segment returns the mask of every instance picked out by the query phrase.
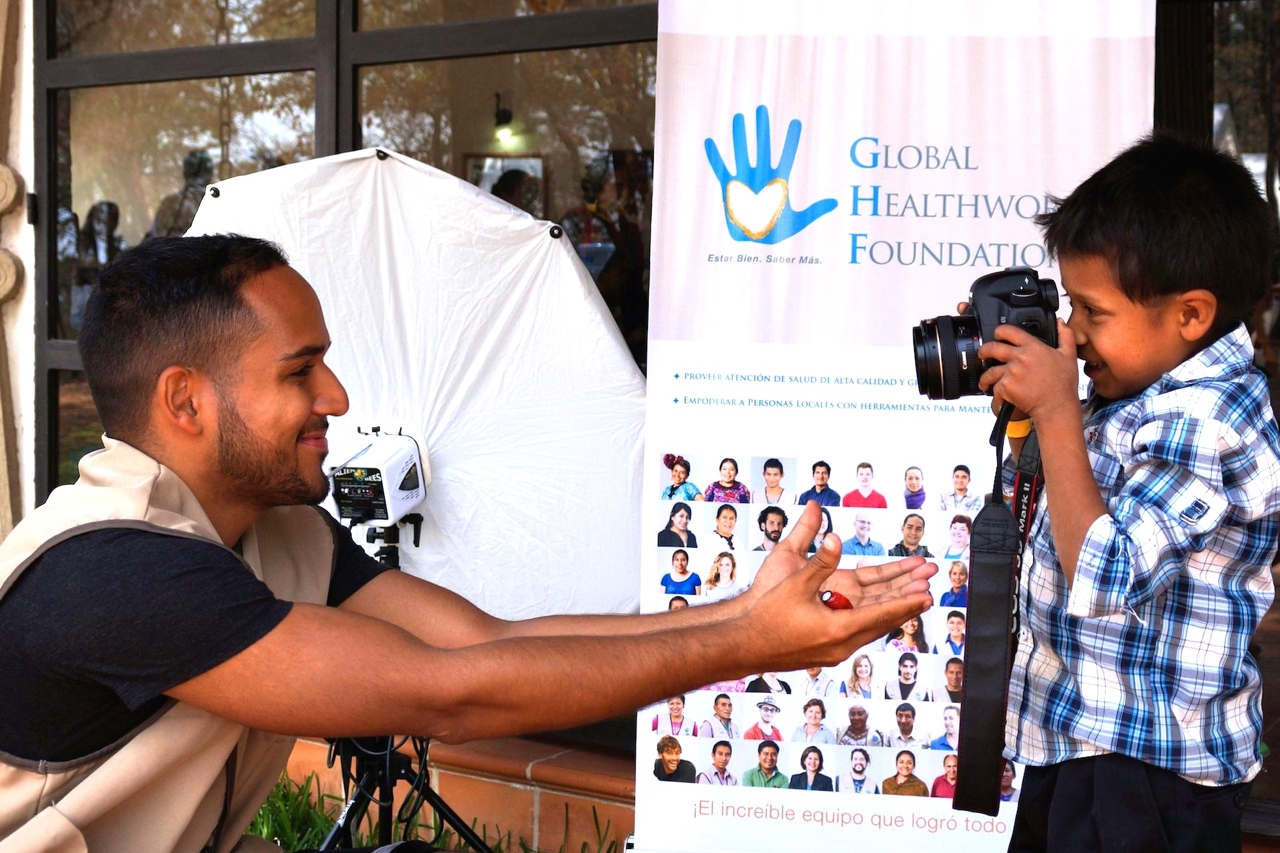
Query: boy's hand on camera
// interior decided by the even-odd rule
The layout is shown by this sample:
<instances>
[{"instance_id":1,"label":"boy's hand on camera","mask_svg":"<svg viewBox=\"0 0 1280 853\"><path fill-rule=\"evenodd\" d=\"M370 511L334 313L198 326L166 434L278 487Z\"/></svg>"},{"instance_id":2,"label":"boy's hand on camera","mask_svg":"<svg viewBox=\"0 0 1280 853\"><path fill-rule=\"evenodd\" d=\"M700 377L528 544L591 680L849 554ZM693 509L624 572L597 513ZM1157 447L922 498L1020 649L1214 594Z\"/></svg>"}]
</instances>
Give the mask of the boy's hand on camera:
<instances>
[{"instance_id":1,"label":"boy's hand on camera","mask_svg":"<svg viewBox=\"0 0 1280 853\"><path fill-rule=\"evenodd\" d=\"M1078 369L1074 336L1063 321L1058 320L1058 348L1052 348L1033 335L1018 327L1007 325L997 327L994 341L987 342L977 352L983 360L993 359L1003 363L985 371L979 381L980 388L993 394L996 399L1013 403L1026 416L1037 419L1062 407L1078 409Z\"/></svg>"}]
</instances>

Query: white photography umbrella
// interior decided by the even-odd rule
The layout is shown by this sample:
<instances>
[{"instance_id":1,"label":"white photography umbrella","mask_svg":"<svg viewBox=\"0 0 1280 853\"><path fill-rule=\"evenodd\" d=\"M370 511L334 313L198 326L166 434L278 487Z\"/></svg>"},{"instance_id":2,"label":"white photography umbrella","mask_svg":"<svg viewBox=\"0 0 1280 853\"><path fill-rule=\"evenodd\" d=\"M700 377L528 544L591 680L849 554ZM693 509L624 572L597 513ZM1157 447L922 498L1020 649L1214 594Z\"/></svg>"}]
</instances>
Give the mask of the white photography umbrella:
<instances>
[{"instance_id":1,"label":"white photography umbrella","mask_svg":"<svg viewBox=\"0 0 1280 853\"><path fill-rule=\"evenodd\" d=\"M331 439L359 424L417 436L430 483L419 511L425 518L420 547L406 530L402 537L402 569L452 589L493 614L512 619L549 613L634 611L637 601L644 381L593 282L559 228L531 217L458 178L396 154L372 149L294 164L210 185L189 235L233 232L276 241L319 295L333 342L328 361L350 392L351 412L330 424ZM335 439L329 463L342 462L343 442Z\"/></svg>"}]
</instances>

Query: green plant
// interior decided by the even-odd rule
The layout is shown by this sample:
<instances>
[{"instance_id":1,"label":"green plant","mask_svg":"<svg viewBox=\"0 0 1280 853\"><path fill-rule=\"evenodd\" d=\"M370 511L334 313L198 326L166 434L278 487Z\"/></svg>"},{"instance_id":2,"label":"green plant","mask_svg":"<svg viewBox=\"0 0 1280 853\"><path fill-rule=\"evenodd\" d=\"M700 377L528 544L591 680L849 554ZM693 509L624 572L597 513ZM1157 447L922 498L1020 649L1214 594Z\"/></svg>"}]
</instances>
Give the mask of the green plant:
<instances>
[{"instance_id":1,"label":"green plant","mask_svg":"<svg viewBox=\"0 0 1280 853\"><path fill-rule=\"evenodd\" d=\"M438 813L432 812L432 844L444 850L468 851L472 848L454 832L450 827L446 826ZM475 818L470 823L470 829L476 832L493 853L505 853L510 850L512 841L510 831L504 834L495 824L495 837L490 839L487 824L483 824L477 831ZM522 838L517 841L523 851L530 851Z\"/></svg>"},{"instance_id":2,"label":"green plant","mask_svg":"<svg viewBox=\"0 0 1280 853\"><path fill-rule=\"evenodd\" d=\"M596 838L596 844L595 853L618 853L618 843L616 839L610 839L611 821L606 821L605 826L601 827L598 813L596 808L592 805L592 814ZM560 849L560 853L565 853L568 846L569 824L569 806L567 801L564 805L565 815L565 840ZM581 847L581 853L591 853L588 842L583 840Z\"/></svg>"},{"instance_id":3,"label":"green plant","mask_svg":"<svg viewBox=\"0 0 1280 853\"><path fill-rule=\"evenodd\" d=\"M319 778L313 773L307 776L301 784L295 783L286 775L282 776L245 832L272 841L287 851L318 848L335 822L338 811L337 798L319 795ZM325 799L336 801L326 807Z\"/></svg>"},{"instance_id":4,"label":"green plant","mask_svg":"<svg viewBox=\"0 0 1280 853\"><path fill-rule=\"evenodd\" d=\"M246 834L258 836L273 842L286 851L315 850L321 845L335 824L344 802L341 797L331 794L321 794L318 776L313 771L300 783L295 783L287 774L283 774L247 829ZM366 816L366 820L352 830L352 842L354 846L375 846L378 836L378 823L373 818ZM417 838L418 820L416 814L404 830L404 838Z\"/></svg>"}]
</instances>

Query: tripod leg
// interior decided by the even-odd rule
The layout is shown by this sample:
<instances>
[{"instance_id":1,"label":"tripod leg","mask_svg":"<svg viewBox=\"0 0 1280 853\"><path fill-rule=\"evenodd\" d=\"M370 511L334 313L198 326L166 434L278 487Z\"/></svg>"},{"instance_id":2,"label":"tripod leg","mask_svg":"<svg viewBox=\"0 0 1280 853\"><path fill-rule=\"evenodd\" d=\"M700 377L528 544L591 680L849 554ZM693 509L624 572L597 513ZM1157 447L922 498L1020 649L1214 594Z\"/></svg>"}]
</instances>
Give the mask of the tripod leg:
<instances>
[{"instance_id":1,"label":"tripod leg","mask_svg":"<svg viewBox=\"0 0 1280 853\"><path fill-rule=\"evenodd\" d=\"M333 851L343 847L350 848L353 844L352 827L357 827L367 812L370 801L367 792L376 783L377 773L376 769L369 769L362 775L351 796L344 805L335 824L320 847L319 851Z\"/></svg>"},{"instance_id":2,"label":"tripod leg","mask_svg":"<svg viewBox=\"0 0 1280 853\"><path fill-rule=\"evenodd\" d=\"M492 853L489 847L475 832L443 799L433 788L423 786L422 795L424 799L443 820L457 832L459 836L470 848L478 853Z\"/></svg>"}]
</instances>

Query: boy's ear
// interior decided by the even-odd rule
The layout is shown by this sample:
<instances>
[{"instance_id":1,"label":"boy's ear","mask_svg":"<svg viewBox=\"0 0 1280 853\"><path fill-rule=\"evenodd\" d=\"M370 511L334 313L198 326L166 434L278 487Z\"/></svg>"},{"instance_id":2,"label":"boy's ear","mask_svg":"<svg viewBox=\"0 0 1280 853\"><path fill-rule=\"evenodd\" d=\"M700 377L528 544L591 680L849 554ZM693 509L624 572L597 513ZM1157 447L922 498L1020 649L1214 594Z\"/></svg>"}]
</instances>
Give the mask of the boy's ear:
<instances>
[{"instance_id":1,"label":"boy's ear","mask_svg":"<svg viewBox=\"0 0 1280 853\"><path fill-rule=\"evenodd\" d=\"M1179 294L1175 297L1179 324L1179 330L1184 340L1194 342L1201 340L1214 326L1218 308L1217 297L1211 292L1204 289L1193 289Z\"/></svg>"}]
</instances>

